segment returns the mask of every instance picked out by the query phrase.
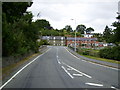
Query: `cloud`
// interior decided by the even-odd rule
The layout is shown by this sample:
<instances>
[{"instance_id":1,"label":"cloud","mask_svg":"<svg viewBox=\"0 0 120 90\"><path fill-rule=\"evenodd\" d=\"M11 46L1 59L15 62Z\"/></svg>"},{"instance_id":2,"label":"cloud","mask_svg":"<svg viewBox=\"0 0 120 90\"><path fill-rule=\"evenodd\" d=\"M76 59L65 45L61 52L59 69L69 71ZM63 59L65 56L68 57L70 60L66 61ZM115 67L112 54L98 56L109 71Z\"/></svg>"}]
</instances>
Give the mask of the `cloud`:
<instances>
[{"instance_id":1,"label":"cloud","mask_svg":"<svg viewBox=\"0 0 120 90\"><path fill-rule=\"evenodd\" d=\"M95 30L95 32L103 32L103 31L106 25L110 26L116 19L114 18L118 15L116 13L118 10L118 1L120 0L89 0L89 3L88 0L33 0L34 3L33 4L29 9L28 7L28 11L32 11L32 12L34 16L34 20L39 18L40 19L44 19L48 20L53 28L56 28L61 29L65 27L65 25L71 25L75 30L75 27L79 24L84 24L88 27L93 27ZM40 11L40 17L37 17L37 15ZM76 24L75 25L75 21L69 20L72 19L76 20Z\"/></svg>"}]
</instances>

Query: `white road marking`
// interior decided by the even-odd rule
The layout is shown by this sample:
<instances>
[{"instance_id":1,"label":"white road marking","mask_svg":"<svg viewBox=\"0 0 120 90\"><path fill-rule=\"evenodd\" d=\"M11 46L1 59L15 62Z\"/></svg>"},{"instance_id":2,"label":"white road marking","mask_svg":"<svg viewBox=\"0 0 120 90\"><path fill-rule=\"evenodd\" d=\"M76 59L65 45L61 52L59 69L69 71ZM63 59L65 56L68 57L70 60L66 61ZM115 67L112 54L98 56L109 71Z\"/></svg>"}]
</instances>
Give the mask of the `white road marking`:
<instances>
[{"instance_id":1,"label":"white road marking","mask_svg":"<svg viewBox=\"0 0 120 90\"><path fill-rule=\"evenodd\" d=\"M49 48L46 52L38 56L33 60L27 64L23 67L16 73L6 82L0 87L0 90L4 87L14 78L23 70L28 66L35 61L40 57L49 51L51 48Z\"/></svg>"},{"instance_id":2,"label":"white road marking","mask_svg":"<svg viewBox=\"0 0 120 90\"><path fill-rule=\"evenodd\" d=\"M66 69L68 70L72 70L74 69L68 68Z\"/></svg>"},{"instance_id":3,"label":"white road marking","mask_svg":"<svg viewBox=\"0 0 120 90\"><path fill-rule=\"evenodd\" d=\"M115 89L115 87L112 86L110 87Z\"/></svg>"},{"instance_id":4,"label":"white road marking","mask_svg":"<svg viewBox=\"0 0 120 90\"><path fill-rule=\"evenodd\" d=\"M87 62L86 60L82 60L82 61Z\"/></svg>"},{"instance_id":5,"label":"white road marking","mask_svg":"<svg viewBox=\"0 0 120 90\"><path fill-rule=\"evenodd\" d=\"M74 55L69 51L65 48L72 56L78 59L81 59L79 58Z\"/></svg>"},{"instance_id":6,"label":"white road marking","mask_svg":"<svg viewBox=\"0 0 120 90\"><path fill-rule=\"evenodd\" d=\"M81 74L72 74L75 76L84 76Z\"/></svg>"},{"instance_id":7,"label":"white road marking","mask_svg":"<svg viewBox=\"0 0 120 90\"><path fill-rule=\"evenodd\" d=\"M66 73L73 79L74 77L62 66L61 66Z\"/></svg>"},{"instance_id":8,"label":"white road marking","mask_svg":"<svg viewBox=\"0 0 120 90\"><path fill-rule=\"evenodd\" d=\"M94 86L98 86L102 87L103 85L102 84L90 83L84 83L86 84Z\"/></svg>"},{"instance_id":9,"label":"white road marking","mask_svg":"<svg viewBox=\"0 0 120 90\"><path fill-rule=\"evenodd\" d=\"M57 57L56 55L57 59L58 64L61 64L58 58L58 47L57 50L57 54L56 52Z\"/></svg>"},{"instance_id":10,"label":"white road marking","mask_svg":"<svg viewBox=\"0 0 120 90\"><path fill-rule=\"evenodd\" d=\"M91 76L84 73L76 69L71 66L68 65L63 62L63 64L77 72L89 78L93 78Z\"/></svg>"},{"instance_id":11,"label":"white road marking","mask_svg":"<svg viewBox=\"0 0 120 90\"><path fill-rule=\"evenodd\" d=\"M102 65L91 62L84 60L82 60L82 61L90 63L96 65L108 68L116 70L120 70L120 69L115 68L106 66L104 65ZM68 50L65 48L71 55L78 59L81 59L79 58L74 55Z\"/></svg>"},{"instance_id":12,"label":"white road marking","mask_svg":"<svg viewBox=\"0 0 120 90\"><path fill-rule=\"evenodd\" d=\"M61 64L58 58L57 60L59 64Z\"/></svg>"}]
</instances>

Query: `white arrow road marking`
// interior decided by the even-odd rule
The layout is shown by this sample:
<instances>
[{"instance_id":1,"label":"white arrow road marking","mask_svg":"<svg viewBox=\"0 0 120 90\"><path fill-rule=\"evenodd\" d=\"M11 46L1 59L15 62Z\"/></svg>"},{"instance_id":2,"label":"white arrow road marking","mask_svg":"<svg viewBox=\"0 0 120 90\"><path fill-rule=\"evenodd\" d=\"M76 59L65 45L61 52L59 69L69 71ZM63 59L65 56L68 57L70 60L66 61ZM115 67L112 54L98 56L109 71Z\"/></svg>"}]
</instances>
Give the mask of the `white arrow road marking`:
<instances>
[{"instance_id":1,"label":"white arrow road marking","mask_svg":"<svg viewBox=\"0 0 120 90\"><path fill-rule=\"evenodd\" d=\"M110 87L115 89L115 87L112 86Z\"/></svg>"},{"instance_id":2,"label":"white arrow road marking","mask_svg":"<svg viewBox=\"0 0 120 90\"><path fill-rule=\"evenodd\" d=\"M66 69L68 70L72 70L74 69L68 68Z\"/></svg>"},{"instance_id":3,"label":"white arrow road marking","mask_svg":"<svg viewBox=\"0 0 120 90\"><path fill-rule=\"evenodd\" d=\"M75 76L84 76L81 74L72 74Z\"/></svg>"},{"instance_id":4,"label":"white arrow road marking","mask_svg":"<svg viewBox=\"0 0 120 90\"><path fill-rule=\"evenodd\" d=\"M63 64L75 71L89 78L93 78L91 76L84 73L68 65L63 62L62 61Z\"/></svg>"},{"instance_id":5,"label":"white arrow road marking","mask_svg":"<svg viewBox=\"0 0 120 90\"><path fill-rule=\"evenodd\" d=\"M84 83L86 84L94 86L98 86L102 87L103 85L102 84L90 83Z\"/></svg>"},{"instance_id":6,"label":"white arrow road marking","mask_svg":"<svg viewBox=\"0 0 120 90\"><path fill-rule=\"evenodd\" d=\"M110 87L117 90L120 90L120 89L117 88L113 86Z\"/></svg>"},{"instance_id":7,"label":"white arrow road marking","mask_svg":"<svg viewBox=\"0 0 120 90\"><path fill-rule=\"evenodd\" d=\"M61 66L66 73L73 79L74 77L62 66Z\"/></svg>"}]
</instances>

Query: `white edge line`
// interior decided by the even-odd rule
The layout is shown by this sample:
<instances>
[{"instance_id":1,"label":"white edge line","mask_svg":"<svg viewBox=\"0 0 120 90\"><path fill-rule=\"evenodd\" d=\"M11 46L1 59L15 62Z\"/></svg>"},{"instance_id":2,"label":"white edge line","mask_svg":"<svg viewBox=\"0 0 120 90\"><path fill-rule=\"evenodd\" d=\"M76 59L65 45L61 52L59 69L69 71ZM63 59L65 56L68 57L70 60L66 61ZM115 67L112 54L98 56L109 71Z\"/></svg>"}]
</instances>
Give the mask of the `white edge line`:
<instances>
[{"instance_id":1,"label":"white edge line","mask_svg":"<svg viewBox=\"0 0 120 90\"><path fill-rule=\"evenodd\" d=\"M89 63L100 66L112 69L116 70L120 70L119 69L106 66L98 64L91 62L89 62Z\"/></svg>"},{"instance_id":2,"label":"white edge line","mask_svg":"<svg viewBox=\"0 0 120 90\"><path fill-rule=\"evenodd\" d=\"M103 85L102 84L90 83L84 83L86 84L94 86L98 86L102 87Z\"/></svg>"},{"instance_id":3,"label":"white edge line","mask_svg":"<svg viewBox=\"0 0 120 90\"><path fill-rule=\"evenodd\" d=\"M23 67L17 72L6 82L0 87L0 90L4 87L14 78L23 70L28 66L35 61L40 57L49 51L51 48L49 48L46 52L38 56L33 60L27 64Z\"/></svg>"},{"instance_id":4,"label":"white edge line","mask_svg":"<svg viewBox=\"0 0 120 90\"><path fill-rule=\"evenodd\" d=\"M74 77L62 66L61 66L66 73L73 79Z\"/></svg>"},{"instance_id":5,"label":"white edge line","mask_svg":"<svg viewBox=\"0 0 120 90\"><path fill-rule=\"evenodd\" d=\"M119 69L106 66L98 64L91 62L83 60L81 61L87 62L92 64L97 65L108 68L116 70L120 70ZM79 58L74 55L69 51L65 48L71 55L78 59L81 59Z\"/></svg>"},{"instance_id":6,"label":"white edge line","mask_svg":"<svg viewBox=\"0 0 120 90\"><path fill-rule=\"evenodd\" d=\"M77 72L89 78L93 78L91 76L79 71L79 70L76 69L64 63L63 64L65 65Z\"/></svg>"},{"instance_id":7,"label":"white edge line","mask_svg":"<svg viewBox=\"0 0 120 90\"><path fill-rule=\"evenodd\" d=\"M77 57L70 52L65 48L72 56L78 59L81 59Z\"/></svg>"}]
</instances>

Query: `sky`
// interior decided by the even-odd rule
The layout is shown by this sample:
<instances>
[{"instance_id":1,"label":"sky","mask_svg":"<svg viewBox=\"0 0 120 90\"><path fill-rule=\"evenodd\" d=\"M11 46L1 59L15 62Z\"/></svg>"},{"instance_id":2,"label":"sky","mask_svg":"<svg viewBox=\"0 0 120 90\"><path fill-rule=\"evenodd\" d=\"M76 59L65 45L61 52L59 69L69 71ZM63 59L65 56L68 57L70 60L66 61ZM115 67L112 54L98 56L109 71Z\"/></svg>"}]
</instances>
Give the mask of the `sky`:
<instances>
[{"instance_id":1,"label":"sky","mask_svg":"<svg viewBox=\"0 0 120 90\"><path fill-rule=\"evenodd\" d=\"M38 19L46 19L51 25L54 29L62 29L67 25L71 25L74 31L76 27L76 26L82 24L86 26L88 29L88 27L92 27L95 30L94 33L103 33L104 30L106 25L107 25L111 28L114 28L111 26L114 21L118 21L116 20L118 9L118 3L120 0L33 0L33 3L31 7L27 9L27 11L31 11L33 14L34 15L33 20L34 21ZM40 14L41 15L37 16L39 12Z\"/></svg>"}]
</instances>

